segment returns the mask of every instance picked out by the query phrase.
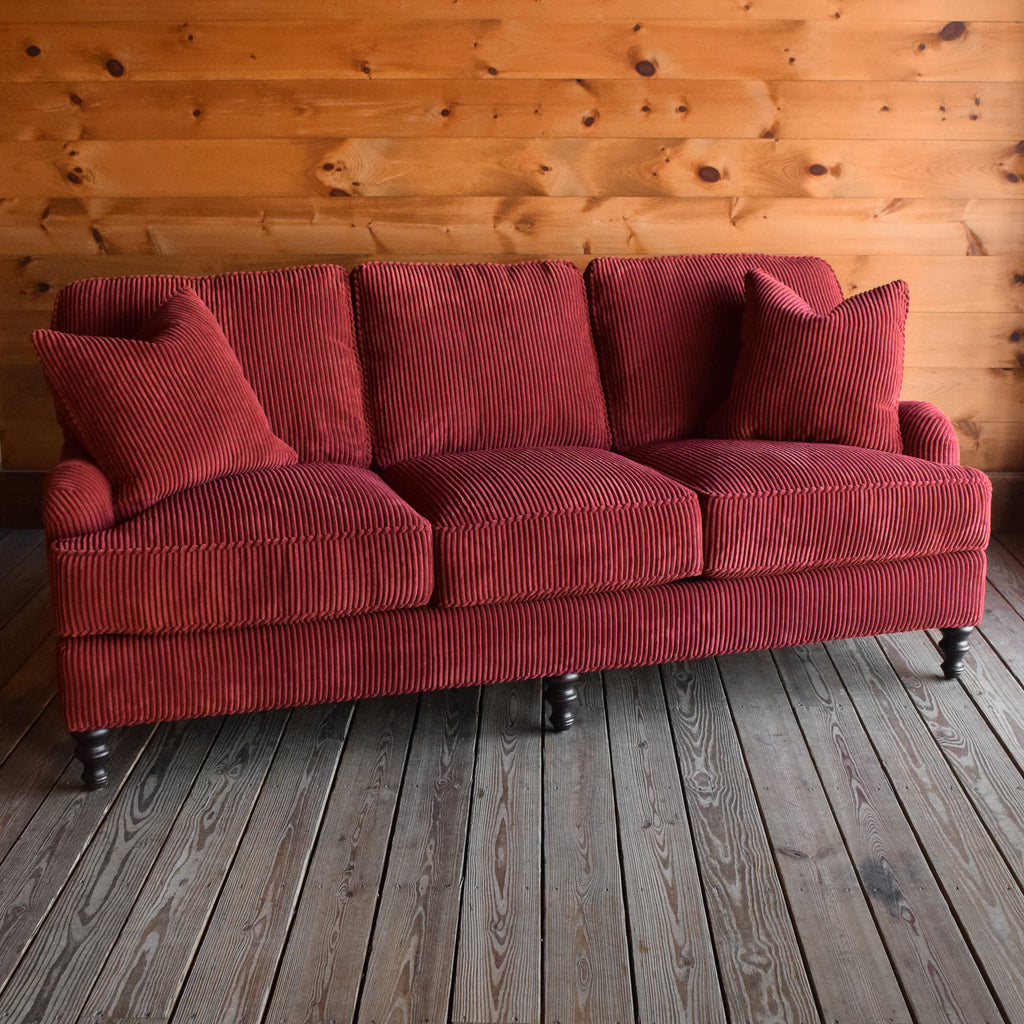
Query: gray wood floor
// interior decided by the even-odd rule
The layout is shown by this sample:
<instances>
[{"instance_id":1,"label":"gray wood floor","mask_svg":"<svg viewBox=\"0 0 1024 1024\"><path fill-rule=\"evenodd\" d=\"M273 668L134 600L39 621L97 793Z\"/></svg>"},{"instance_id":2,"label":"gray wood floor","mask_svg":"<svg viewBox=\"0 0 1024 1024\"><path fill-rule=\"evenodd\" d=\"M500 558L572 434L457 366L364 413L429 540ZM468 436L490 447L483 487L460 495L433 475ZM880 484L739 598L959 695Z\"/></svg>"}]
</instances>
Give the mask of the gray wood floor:
<instances>
[{"instance_id":1,"label":"gray wood floor","mask_svg":"<svg viewBox=\"0 0 1024 1024\"><path fill-rule=\"evenodd\" d=\"M538 682L125 730L118 735L108 790L83 791L53 693L53 646L40 533L0 532L0 1023L5 1024L204 1024L437 1024L441 1022L834 1023L1024 1021L1024 535L1003 535L991 546L989 604L962 683L941 681L932 636L908 634L586 676L579 724L566 735L545 734Z\"/></svg>"}]
</instances>

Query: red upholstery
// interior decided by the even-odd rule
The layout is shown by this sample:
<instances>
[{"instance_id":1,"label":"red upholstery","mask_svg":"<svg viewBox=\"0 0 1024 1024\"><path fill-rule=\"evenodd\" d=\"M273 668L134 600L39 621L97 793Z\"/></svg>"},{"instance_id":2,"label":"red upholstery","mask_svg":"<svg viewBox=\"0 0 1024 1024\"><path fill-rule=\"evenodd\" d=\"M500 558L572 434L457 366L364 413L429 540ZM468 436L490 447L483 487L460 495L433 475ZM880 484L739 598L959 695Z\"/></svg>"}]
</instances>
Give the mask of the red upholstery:
<instances>
[{"instance_id":1,"label":"red upholstery","mask_svg":"<svg viewBox=\"0 0 1024 1024\"><path fill-rule=\"evenodd\" d=\"M77 281L60 290L50 325L56 330L113 337L135 337L160 305L185 286L191 286L217 318L276 433L297 451L303 461L335 461L364 466L369 465L369 437L362 406L361 373L356 354L350 294L344 269L337 266L311 266L264 272L235 273L209 277L143 276Z\"/></svg>"},{"instance_id":2,"label":"red upholstery","mask_svg":"<svg viewBox=\"0 0 1024 1024\"><path fill-rule=\"evenodd\" d=\"M909 300L908 286L901 280L858 294L842 302L825 314L815 312L792 288L755 269L746 275L746 301L741 330L742 345L727 400L711 417L704 432L707 437L831 443L895 452L902 451L898 412L904 357L904 332Z\"/></svg>"},{"instance_id":3,"label":"red upholstery","mask_svg":"<svg viewBox=\"0 0 1024 1024\"><path fill-rule=\"evenodd\" d=\"M622 451L650 442L700 436L707 418L726 397L740 345L740 328L744 305L744 277L750 269L761 268L796 291L818 312L827 312L844 298L830 265L817 258L732 254L635 258L607 257L591 261L586 273L593 323L615 448Z\"/></svg>"},{"instance_id":4,"label":"red upholstery","mask_svg":"<svg viewBox=\"0 0 1024 1024\"><path fill-rule=\"evenodd\" d=\"M699 439L642 446L629 456L671 476L699 493L704 519L704 575L717 578L752 576L823 566L889 561L933 554L984 548L988 538L991 485L984 473L966 467L939 465L910 457L844 446L762 441L728 441Z\"/></svg>"},{"instance_id":5,"label":"red upholstery","mask_svg":"<svg viewBox=\"0 0 1024 1024\"><path fill-rule=\"evenodd\" d=\"M193 291L186 287L162 305L134 339L86 336L46 330L35 331L32 339L61 414L111 483L115 513L122 518L130 516L172 494L226 475L296 463L296 452L274 435L266 416L214 316Z\"/></svg>"},{"instance_id":6,"label":"red upholstery","mask_svg":"<svg viewBox=\"0 0 1024 1024\"><path fill-rule=\"evenodd\" d=\"M435 538L436 603L448 606L480 604L646 586L698 574L701 562L700 515L696 495L673 481L608 451L574 447L457 453L429 456L401 463L384 471L385 481L431 522Z\"/></svg>"},{"instance_id":7,"label":"red upholstery","mask_svg":"<svg viewBox=\"0 0 1024 1024\"><path fill-rule=\"evenodd\" d=\"M960 452L958 438L950 421L943 412L931 403L920 401L902 401L899 406L900 428L904 454L943 464L956 465L960 464Z\"/></svg>"},{"instance_id":8,"label":"red upholstery","mask_svg":"<svg viewBox=\"0 0 1024 1024\"><path fill-rule=\"evenodd\" d=\"M57 646L64 707L70 729L105 727L342 700L631 665L652 664L716 654L932 627L937 623L977 623L981 618L984 596L985 554L974 552L737 580L692 579L643 589L557 599L456 608L405 609L284 626L151 637L104 636L63 639Z\"/></svg>"},{"instance_id":9,"label":"red upholstery","mask_svg":"<svg viewBox=\"0 0 1024 1024\"><path fill-rule=\"evenodd\" d=\"M493 264L456 265L368 263L353 272L360 345L366 368L369 406L373 424L376 463L383 466L429 454L493 448L523 448L544 445L610 447L610 437L579 268L568 262L535 262L509 265Z\"/></svg>"},{"instance_id":10,"label":"red upholstery","mask_svg":"<svg viewBox=\"0 0 1024 1024\"><path fill-rule=\"evenodd\" d=\"M50 541L50 563L54 609L60 634L67 636L101 633L150 634L194 630L216 630L259 624L295 622L427 603L433 585L429 525L368 470L331 463L297 465L225 478L179 494L108 530Z\"/></svg>"}]
</instances>

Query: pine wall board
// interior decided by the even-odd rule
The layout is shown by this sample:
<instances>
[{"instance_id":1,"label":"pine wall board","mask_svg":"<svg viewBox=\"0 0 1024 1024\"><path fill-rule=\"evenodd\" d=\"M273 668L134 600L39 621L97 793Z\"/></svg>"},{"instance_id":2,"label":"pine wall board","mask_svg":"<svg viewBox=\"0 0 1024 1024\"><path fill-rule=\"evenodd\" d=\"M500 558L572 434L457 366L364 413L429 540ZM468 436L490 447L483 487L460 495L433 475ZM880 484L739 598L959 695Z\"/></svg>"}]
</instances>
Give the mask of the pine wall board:
<instances>
[{"instance_id":1,"label":"pine wall board","mask_svg":"<svg viewBox=\"0 0 1024 1024\"><path fill-rule=\"evenodd\" d=\"M738 251L817 254L831 260L848 295L902 276L912 288L904 395L938 402L956 422L965 463L1024 480L1024 0L486 0L162 0L35 0L0 12L0 465L7 470L46 470L59 455L59 431L28 337L47 323L56 290L76 278L137 273L206 273L326 261L351 266L369 258L442 260L570 258L583 267L593 256Z\"/></svg>"}]
</instances>

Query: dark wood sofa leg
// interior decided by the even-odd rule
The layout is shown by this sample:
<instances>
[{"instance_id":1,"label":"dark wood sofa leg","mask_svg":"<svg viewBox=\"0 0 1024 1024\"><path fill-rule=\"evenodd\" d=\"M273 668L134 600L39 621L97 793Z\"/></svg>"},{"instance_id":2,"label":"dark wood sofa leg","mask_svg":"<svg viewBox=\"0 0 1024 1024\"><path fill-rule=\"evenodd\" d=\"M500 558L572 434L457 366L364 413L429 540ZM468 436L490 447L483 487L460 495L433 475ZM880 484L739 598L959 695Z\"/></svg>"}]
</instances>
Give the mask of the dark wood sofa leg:
<instances>
[{"instance_id":1,"label":"dark wood sofa leg","mask_svg":"<svg viewBox=\"0 0 1024 1024\"><path fill-rule=\"evenodd\" d=\"M110 755L110 729L103 728L70 733L75 742L75 755L83 765L82 782L90 789L98 789L104 787L108 780L106 762Z\"/></svg>"},{"instance_id":2,"label":"dark wood sofa leg","mask_svg":"<svg viewBox=\"0 0 1024 1024\"><path fill-rule=\"evenodd\" d=\"M579 678L578 673L568 673L558 676L546 677L544 681L544 695L551 708L549 720L552 728L555 732L567 731L573 724L575 719L573 708L579 698L576 684Z\"/></svg>"},{"instance_id":3,"label":"dark wood sofa leg","mask_svg":"<svg viewBox=\"0 0 1024 1024\"><path fill-rule=\"evenodd\" d=\"M971 626L945 628L941 630L941 638L938 645L943 655L942 668L944 678L949 679L959 678L963 671L964 657L969 649L969 638L975 627Z\"/></svg>"}]
</instances>

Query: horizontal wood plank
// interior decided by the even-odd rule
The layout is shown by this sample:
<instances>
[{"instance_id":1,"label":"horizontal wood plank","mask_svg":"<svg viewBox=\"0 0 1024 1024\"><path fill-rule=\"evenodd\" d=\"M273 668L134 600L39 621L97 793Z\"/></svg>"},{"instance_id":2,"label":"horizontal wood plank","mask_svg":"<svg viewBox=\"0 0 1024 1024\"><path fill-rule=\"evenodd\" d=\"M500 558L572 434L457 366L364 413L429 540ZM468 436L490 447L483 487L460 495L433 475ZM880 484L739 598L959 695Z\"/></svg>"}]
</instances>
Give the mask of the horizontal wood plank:
<instances>
[{"instance_id":1,"label":"horizontal wood plank","mask_svg":"<svg viewBox=\"0 0 1024 1024\"><path fill-rule=\"evenodd\" d=\"M0 142L0 193L28 200L41 194L68 199L80 197L199 198L236 197L292 198L333 196L458 197L517 196L614 197L864 198L1024 199L1024 156L1015 139L1002 141L742 140L667 137L648 139L402 139L360 138L340 140L245 139L41 142Z\"/></svg>"},{"instance_id":2,"label":"horizontal wood plank","mask_svg":"<svg viewBox=\"0 0 1024 1024\"><path fill-rule=\"evenodd\" d=\"M740 198L708 197L683 201L662 197L592 199L534 196L524 197L435 198L333 197L313 199L99 199L9 200L0 204L0 256L20 258L28 251L41 257L59 254L85 256L144 254L181 258L193 252L224 260L238 253L286 261L298 253L342 254L363 259L431 253L444 257L543 257L553 252L585 255L652 255L707 252L830 253L840 255L1019 255L1024 249L1024 200Z\"/></svg>"},{"instance_id":3,"label":"horizontal wood plank","mask_svg":"<svg viewBox=\"0 0 1024 1024\"><path fill-rule=\"evenodd\" d=\"M484 80L494 77L632 79L638 76L667 78L898 81L1017 81L1024 24L975 21L943 36L943 22L846 22L842 20L717 22L626 18L615 22L484 19L451 21L438 33L436 21L414 19L392 22L384 33L376 20L290 21L287 33L274 21L105 22L0 25L0 81L83 81L125 77L130 80L446 78Z\"/></svg>"},{"instance_id":4,"label":"horizontal wood plank","mask_svg":"<svg viewBox=\"0 0 1024 1024\"><path fill-rule=\"evenodd\" d=\"M468 81L446 78L423 80L256 80L148 82L132 80L0 83L0 106L7 114L0 124L0 141L135 140L233 140L291 138L644 138L677 137L732 139L944 140L948 141L1017 140L1024 117L1024 97L1014 82L853 82L740 79L670 79L637 77L633 80L562 78Z\"/></svg>"},{"instance_id":5,"label":"horizontal wood plank","mask_svg":"<svg viewBox=\"0 0 1024 1024\"><path fill-rule=\"evenodd\" d=\"M432 19L455 20L480 17L514 19L530 16L557 20L572 15L576 20L656 18L705 19L709 8L704 0L609 0L563 0L552 11L529 0L477 0L473 4L454 3L440 6L428 0L400 0L380 6L377 16L384 23L402 17L428 17ZM1024 16L1020 0L958 0L939 4L934 0L902 0L898 6L878 0L862 0L846 7L827 0L761 0L757 3L716 5L715 18L739 21L777 19L823 20L841 18L850 20L899 21L911 18L939 19L1018 20ZM341 0L261 0L259 10L264 17L327 21L351 17L351 6ZM163 7L124 0L90 0L90 5L73 9L74 21L162 21L165 16ZM249 20L254 10L250 0L181 0L175 5L183 19ZM68 11L59 0L34 0L32 12L38 22L67 22Z\"/></svg>"},{"instance_id":6,"label":"horizontal wood plank","mask_svg":"<svg viewBox=\"0 0 1024 1024\"><path fill-rule=\"evenodd\" d=\"M0 285L7 297L9 311L4 323L0 323L0 362L35 362L30 340L31 331L48 324L56 293L67 284L83 278L151 274L205 275L250 270L276 269L284 265L337 263L350 270L364 261L360 256L346 253L296 253L292 258L254 254L236 257L198 252L185 256L142 254L55 255L28 259L0 258ZM820 254L832 265L847 296L899 279L907 280L910 288L912 316L927 313L963 314L1024 313L1024 256L939 256L926 254L870 255L836 255L826 252ZM582 253L550 253L551 258L568 258L583 268L594 258ZM422 254L392 254L387 258L397 261L422 259ZM447 257L448 261L471 262L480 257L470 254ZM510 263L521 258L512 255L487 258ZM444 261L444 257L431 255L432 260Z\"/></svg>"}]
</instances>

